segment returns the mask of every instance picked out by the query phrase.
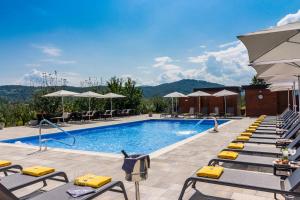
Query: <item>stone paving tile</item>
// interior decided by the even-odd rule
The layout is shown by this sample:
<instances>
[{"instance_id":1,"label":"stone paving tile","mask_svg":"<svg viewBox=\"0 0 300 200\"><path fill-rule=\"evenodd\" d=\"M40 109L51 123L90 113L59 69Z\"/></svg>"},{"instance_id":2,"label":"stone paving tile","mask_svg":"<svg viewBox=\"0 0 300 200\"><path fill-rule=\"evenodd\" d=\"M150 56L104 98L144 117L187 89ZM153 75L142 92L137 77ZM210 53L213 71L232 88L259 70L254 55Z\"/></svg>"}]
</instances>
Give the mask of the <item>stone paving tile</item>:
<instances>
[{"instance_id":1,"label":"stone paving tile","mask_svg":"<svg viewBox=\"0 0 300 200\"><path fill-rule=\"evenodd\" d=\"M151 167L148 180L144 181L140 183L141 197L142 200L172 200L178 199L182 186L186 178L190 176L200 167L204 165L232 140L251 123L255 119L245 118L243 119L234 121L222 127L218 133L208 133L159 156L151 159ZM123 162L122 158L99 155L82 154L71 152L63 152L52 149L41 153L29 155L34 150L26 148L0 144L0 158L11 160L26 167L34 165L45 165L54 167L58 170L65 171L71 180L80 175L91 172L96 174L113 176L113 180L123 180L130 199L134 199L134 184L124 181L124 173L121 168ZM197 200L195 199L221 199L266 200L272 198L274 194L268 193L209 184L202 183L197 185L197 190L188 188L183 199ZM17 129L11 129L5 132L0 132L0 139L11 137L17 137L36 134L36 129L31 129L27 127L23 128L18 127ZM145 115L140 117L128 118L118 120L110 122L101 122L85 125L73 125L67 129L97 126L135 120L146 119ZM116 200L123 199L122 195L109 192L96 199ZM19 195L23 195L41 187L41 183L34 186L15 192ZM58 183L51 181L45 189L46 191L58 185ZM243 168L249 170L261 170L254 167L229 166L228 167ZM208 195L218 196L213 197Z\"/></svg>"}]
</instances>

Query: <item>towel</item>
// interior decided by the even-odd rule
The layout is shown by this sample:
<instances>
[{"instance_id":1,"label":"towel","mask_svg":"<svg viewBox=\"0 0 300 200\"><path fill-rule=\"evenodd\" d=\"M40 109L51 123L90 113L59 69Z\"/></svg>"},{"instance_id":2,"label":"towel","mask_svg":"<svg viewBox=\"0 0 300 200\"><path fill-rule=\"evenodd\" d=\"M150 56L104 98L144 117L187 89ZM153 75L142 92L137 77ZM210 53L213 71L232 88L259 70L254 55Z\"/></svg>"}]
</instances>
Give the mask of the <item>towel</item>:
<instances>
[{"instance_id":1,"label":"towel","mask_svg":"<svg viewBox=\"0 0 300 200\"><path fill-rule=\"evenodd\" d=\"M10 161L2 160L0 160L0 167L4 167L8 166L12 164Z\"/></svg>"},{"instance_id":2,"label":"towel","mask_svg":"<svg viewBox=\"0 0 300 200\"><path fill-rule=\"evenodd\" d=\"M101 176L97 176L93 174L86 174L86 175L76 178L74 182L75 185L84 186L92 187L94 188L98 188L110 182L111 182L112 178L111 177Z\"/></svg>"},{"instance_id":3,"label":"towel","mask_svg":"<svg viewBox=\"0 0 300 200\"><path fill-rule=\"evenodd\" d=\"M75 186L72 188L67 190L67 193L73 197L74 198L80 197L82 196L96 192L96 190L90 187Z\"/></svg>"},{"instance_id":4,"label":"towel","mask_svg":"<svg viewBox=\"0 0 300 200\"><path fill-rule=\"evenodd\" d=\"M242 131L241 136L246 136L251 137L252 135L252 133L250 132L243 132Z\"/></svg>"},{"instance_id":5,"label":"towel","mask_svg":"<svg viewBox=\"0 0 300 200\"><path fill-rule=\"evenodd\" d=\"M37 177L52 173L56 170L53 168L41 166L34 166L32 167L26 168L22 170L22 173L26 175L36 176Z\"/></svg>"},{"instance_id":6,"label":"towel","mask_svg":"<svg viewBox=\"0 0 300 200\"><path fill-rule=\"evenodd\" d=\"M246 141L247 141L251 138L250 137L246 136L239 136L238 135L237 140Z\"/></svg>"},{"instance_id":7,"label":"towel","mask_svg":"<svg viewBox=\"0 0 300 200\"><path fill-rule=\"evenodd\" d=\"M222 174L224 170L224 168L220 166L206 166L202 167L200 170L199 169L196 173L197 176L211 178L218 179Z\"/></svg>"},{"instance_id":8,"label":"towel","mask_svg":"<svg viewBox=\"0 0 300 200\"><path fill-rule=\"evenodd\" d=\"M248 128L247 127L246 132L251 132L251 133L256 131L256 129L254 128Z\"/></svg>"},{"instance_id":9,"label":"towel","mask_svg":"<svg viewBox=\"0 0 300 200\"><path fill-rule=\"evenodd\" d=\"M242 143L230 143L228 146L228 148L233 149L243 149L244 148L244 144Z\"/></svg>"},{"instance_id":10,"label":"towel","mask_svg":"<svg viewBox=\"0 0 300 200\"><path fill-rule=\"evenodd\" d=\"M150 156L148 155L143 155L138 154L134 155L131 155L131 156L127 158L126 157L122 166L122 168L127 174L131 174L133 171L135 164L138 160L145 159L147 160L147 168L150 168Z\"/></svg>"},{"instance_id":11,"label":"towel","mask_svg":"<svg viewBox=\"0 0 300 200\"><path fill-rule=\"evenodd\" d=\"M238 157L238 153L237 152L229 151L223 151L218 154L218 158L227 159L234 160Z\"/></svg>"}]
</instances>

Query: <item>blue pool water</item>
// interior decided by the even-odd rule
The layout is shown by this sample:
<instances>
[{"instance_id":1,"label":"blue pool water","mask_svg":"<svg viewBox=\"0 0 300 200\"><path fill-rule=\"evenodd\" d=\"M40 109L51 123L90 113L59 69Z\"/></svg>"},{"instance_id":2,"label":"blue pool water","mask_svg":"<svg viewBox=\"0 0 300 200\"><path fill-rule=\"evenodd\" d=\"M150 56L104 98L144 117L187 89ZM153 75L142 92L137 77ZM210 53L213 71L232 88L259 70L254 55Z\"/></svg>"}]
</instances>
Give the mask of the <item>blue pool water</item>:
<instances>
[{"instance_id":1,"label":"blue pool water","mask_svg":"<svg viewBox=\"0 0 300 200\"><path fill-rule=\"evenodd\" d=\"M53 141L48 141L48 147L81 150L98 152L119 153L123 149L130 153L150 153L172 144L198 134L213 127L215 123L211 120L203 120L199 125L195 126L199 120L147 120L143 121L114 125L70 131L68 132L76 137L76 144L73 146L69 146ZM0 142L13 143L23 143L38 146L38 136L34 136L30 137L20 138L2 141ZM72 143L72 138L63 133L58 133L43 135L42 138L54 138L68 143ZM229 120L218 120L218 124L223 124Z\"/></svg>"}]
</instances>

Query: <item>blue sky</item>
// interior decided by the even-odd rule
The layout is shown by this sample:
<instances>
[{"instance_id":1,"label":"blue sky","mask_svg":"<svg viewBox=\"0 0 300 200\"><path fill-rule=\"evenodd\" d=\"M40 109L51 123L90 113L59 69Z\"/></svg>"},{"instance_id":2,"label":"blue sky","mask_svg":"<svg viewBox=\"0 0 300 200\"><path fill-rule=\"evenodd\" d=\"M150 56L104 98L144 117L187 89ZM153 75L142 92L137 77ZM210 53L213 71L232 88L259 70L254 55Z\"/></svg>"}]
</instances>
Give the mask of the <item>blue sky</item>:
<instances>
[{"instance_id":1,"label":"blue sky","mask_svg":"<svg viewBox=\"0 0 300 200\"><path fill-rule=\"evenodd\" d=\"M112 76L131 77L141 84L154 85L186 78L199 79L231 85L239 85L248 83L255 72L247 66L248 60L247 53L243 45L237 41L236 36L241 34L282 24L300 19L300 1L294 0L205 0L93 0L86 1L72 0L47 0L25 1L1 0L0 5L0 84L29 84L29 80L40 80L42 72L52 73L57 69L59 77L67 78L69 85L79 85L83 81L89 78L105 81Z\"/></svg>"}]
</instances>

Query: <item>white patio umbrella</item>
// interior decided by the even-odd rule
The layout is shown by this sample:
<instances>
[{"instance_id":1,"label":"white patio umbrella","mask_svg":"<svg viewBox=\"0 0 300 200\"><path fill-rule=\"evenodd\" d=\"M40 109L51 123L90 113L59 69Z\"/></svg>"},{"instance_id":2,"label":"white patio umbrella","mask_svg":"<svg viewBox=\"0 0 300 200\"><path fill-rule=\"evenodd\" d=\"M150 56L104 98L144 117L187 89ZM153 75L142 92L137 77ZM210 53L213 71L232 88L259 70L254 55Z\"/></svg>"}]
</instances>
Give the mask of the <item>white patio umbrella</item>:
<instances>
[{"instance_id":1,"label":"white patio umbrella","mask_svg":"<svg viewBox=\"0 0 300 200\"><path fill-rule=\"evenodd\" d=\"M177 111L177 98L187 97L187 96L181 93L177 92L174 92L170 93L164 96L166 98L172 98L172 114L174 110L174 107L173 98L176 98L176 113Z\"/></svg>"},{"instance_id":2,"label":"white patio umbrella","mask_svg":"<svg viewBox=\"0 0 300 200\"><path fill-rule=\"evenodd\" d=\"M222 90L214 94L213 95L213 96L220 97L224 97L224 103L225 109L224 107L225 115L226 115L227 106L226 103L227 105L226 98L228 96L237 95L239 94L225 89L223 90Z\"/></svg>"},{"instance_id":3,"label":"white patio umbrella","mask_svg":"<svg viewBox=\"0 0 300 200\"><path fill-rule=\"evenodd\" d=\"M111 112L112 110L112 99L117 98L125 98L126 96L114 93L108 93L104 95L102 95L104 96L100 98L109 98L110 100L111 108Z\"/></svg>"},{"instance_id":4,"label":"white patio umbrella","mask_svg":"<svg viewBox=\"0 0 300 200\"><path fill-rule=\"evenodd\" d=\"M62 105L62 110L64 114L64 97L71 97L76 95L79 93L64 90L60 90L60 91L55 92L44 95L43 97L61 97ZM64 119L63 117L63 121L64 123Z\"/></svg>"},{"instance_id":5,"label":"white patio umbrella","mask_svg":"<svg viewBox=\"0 0 300 200\"><path fill-rule=\"evenodd\" d=\"M246 47L248 51L249 61L251 65L256 65L255 64L263 62L266 64L272 64L273 61L294 60L293 62L299 62L300 56L299 58L300 46L300 22L295 22L297 23L292 23L281 26L276 26L265 30L254 32L247 34L239 36L238 37L243 43Z\"/></svg>"},{"instance_id":6,"label":"white patio umbrella","mask_svg":"<svg viewBox=\"0 0 300 200\"><path fill-rule=\"evenodd\" d=\"M104 95L100 94L90 91L87 92L81 93L80 93L76 95L75 96L75 97L79 97L88 98L89 102L89 113L91 110L91 98L104 98ZM89 121L90 119L90 114L89 116Z\"/></svg>"},{"instance_id":7,"label":"white patio umbrella","mask_svg":"<svg viewBox=\"0 0 300 200\"><path fill-rule=\"evenodd\" d=\"M201 91L198 91L191 93L186 96L193 97L198 97L198 98L199 106L198 104L199 108L199 114L201 110L201 97L204 96L211 96L211 94Z\"/></svg>"},{"instance_id":8,"label":"white patio umbrella","mask_svg":"<svg viewBox=\"0 0 300 200\"><path fill-rule=\"evenodd\" d=\"M266 78L272 76L279 76L286 75L297 76L298 80L298 85L300 85L300 30L300 22L296 22L280 26L273 27L269 29L255 32L244 35L238 37L244 44L248 51L250 65L254 66L254 68L258 67L270 68L266 70L257 70L259 78ZM300 102L300 95L298 95L299 101ZM300 110L300 103L299 107Z\"/></svg>"}]
</instances>

